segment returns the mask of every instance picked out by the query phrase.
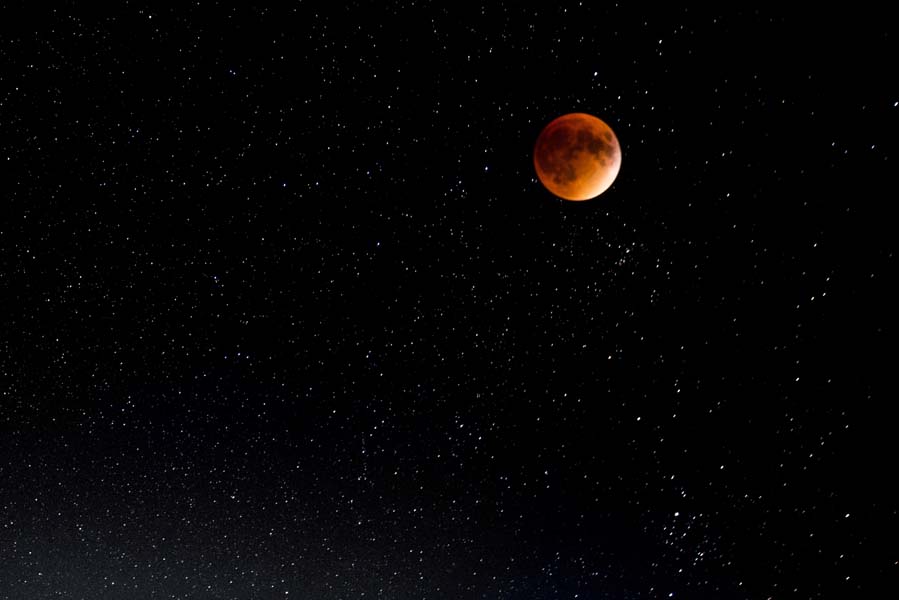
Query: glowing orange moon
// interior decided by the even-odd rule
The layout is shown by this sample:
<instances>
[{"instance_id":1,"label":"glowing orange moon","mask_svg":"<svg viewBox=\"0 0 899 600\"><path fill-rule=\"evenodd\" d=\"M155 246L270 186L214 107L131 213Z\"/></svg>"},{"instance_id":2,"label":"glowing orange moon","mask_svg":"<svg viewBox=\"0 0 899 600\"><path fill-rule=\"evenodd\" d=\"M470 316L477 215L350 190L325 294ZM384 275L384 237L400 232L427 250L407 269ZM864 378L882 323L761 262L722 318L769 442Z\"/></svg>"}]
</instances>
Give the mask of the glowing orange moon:
<instances>
[{"instance_id":1,"label":"glowing orange moon","mask_svg":"<svg viewBox=\"0 0 899 600\"><path fill-rule=\"evenodd\" d=\"M603 120L585 113L571 113L556 118L545 127L537 138L534 151L534 165L539 179L550 192L563 199L577 201L592 199L605 191L611 186L619 172L621 163L621 151L619 142L614 132Z\"/></svg>"}]
</instances>

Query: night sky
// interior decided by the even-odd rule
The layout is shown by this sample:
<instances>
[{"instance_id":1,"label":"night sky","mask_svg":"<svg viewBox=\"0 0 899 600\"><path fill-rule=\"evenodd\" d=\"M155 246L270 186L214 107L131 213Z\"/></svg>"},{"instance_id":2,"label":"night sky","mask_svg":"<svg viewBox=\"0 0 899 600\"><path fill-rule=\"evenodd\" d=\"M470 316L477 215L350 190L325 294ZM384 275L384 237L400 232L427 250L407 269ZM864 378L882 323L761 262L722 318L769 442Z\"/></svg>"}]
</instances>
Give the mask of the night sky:
<instances>
[{"instance_id":1,"label":"night sky","mask_svg":"<svg viewBox=\"0 0 899 600\"><path fill-rule=\"evenodd\" d=\"M870 598L877 589L896 589L895 398L895 220L899 88L895 73L896 29L892 17L848 7L828 15L756 10L649 9L639 12L587 1L551 3L336 2L232 8L209 2L182 3L173 11L126 1L97 14L73 3L1 11L0 64L0 599L223 599L545 600ZM589 112L610 124L622 145L622 171L608 192L585 203L559 200L539 184L533 166L534 141L548 121L569 112Z\"/></svg>"}]
</instances>

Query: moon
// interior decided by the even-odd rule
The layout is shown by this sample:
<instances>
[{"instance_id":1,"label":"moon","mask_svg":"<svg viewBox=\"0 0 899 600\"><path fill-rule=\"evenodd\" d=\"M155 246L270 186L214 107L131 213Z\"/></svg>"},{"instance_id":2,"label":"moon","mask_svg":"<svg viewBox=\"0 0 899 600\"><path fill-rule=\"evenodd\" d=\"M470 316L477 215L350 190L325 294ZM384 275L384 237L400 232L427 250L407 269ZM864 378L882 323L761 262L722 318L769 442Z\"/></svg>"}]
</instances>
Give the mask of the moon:
<instances>
[{"instance_id":1,"label":"moon","mask_svg":"<svg viewBox=\"0 0 899 600\"><path fill-rule=\"evenodd\" d=\"M601 119L586 113L571 113L556 118L545 127L537 138L534 151L534 165L538 178L549 191L562 199L574 201L588 200L597 197L608 189L617 177L621 163L621 150L619 142L613 130Z\"/></svg>"}]
</instances>

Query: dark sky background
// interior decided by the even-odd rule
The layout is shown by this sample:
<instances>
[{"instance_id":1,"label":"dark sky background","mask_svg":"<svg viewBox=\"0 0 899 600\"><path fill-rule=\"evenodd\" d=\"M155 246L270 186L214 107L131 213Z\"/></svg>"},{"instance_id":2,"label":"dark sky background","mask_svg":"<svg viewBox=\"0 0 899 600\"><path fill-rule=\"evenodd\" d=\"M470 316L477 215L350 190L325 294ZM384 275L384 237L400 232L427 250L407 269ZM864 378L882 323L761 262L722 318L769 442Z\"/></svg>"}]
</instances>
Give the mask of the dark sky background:
<instances>
[{"instance_id":1,"label":"dark sky background","mask_svg":"<svg viewBox=\"0 0 899 600\"><path fill-rule=\"evenodd\" d=\"M895 234L897 105L895 28L887 15L860 11L816 15L754 10L647 9L638 14L598 1L529 8L510 3L356 2L234 9L203 1L163 10L128 1L92 15L67 2L37 14L4 8L0 67L0 599L148 599L701 599L868 598L876 589L896 589L895 422L886 374L895 366ZM574 110L594 114L611 124L622 144L622 169L612 189L591 202L561 202L536 181L530 153L544 124Z\"/></svg>"}]
</instances>

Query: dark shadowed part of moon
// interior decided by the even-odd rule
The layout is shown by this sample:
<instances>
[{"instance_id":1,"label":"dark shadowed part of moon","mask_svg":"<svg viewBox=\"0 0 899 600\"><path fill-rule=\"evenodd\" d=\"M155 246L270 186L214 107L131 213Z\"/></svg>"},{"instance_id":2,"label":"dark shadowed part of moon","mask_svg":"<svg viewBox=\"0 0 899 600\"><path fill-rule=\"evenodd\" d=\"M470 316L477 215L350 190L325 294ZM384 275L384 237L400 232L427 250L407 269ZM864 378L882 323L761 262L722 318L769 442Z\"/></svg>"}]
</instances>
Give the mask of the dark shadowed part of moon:
<instances>
[{"instance_id":1,"label":"dark shadowed part of moon","mask_svg":"<svg viewBox=\"0 0 899 600\"><path fill-rule=\"evenodd\" d=\"M595 133L587 129L573 127L567 124L561 123L541 139L541 146L536 154L539 165L546 173L550 174L554 182L558 184L570 184L577 179L578 175L574 166L576 157L580 153L587 153L595 156L602 166L607 166L613 159L615 149L611 133L607 132Z\"/></svg>"}]
</instances>

